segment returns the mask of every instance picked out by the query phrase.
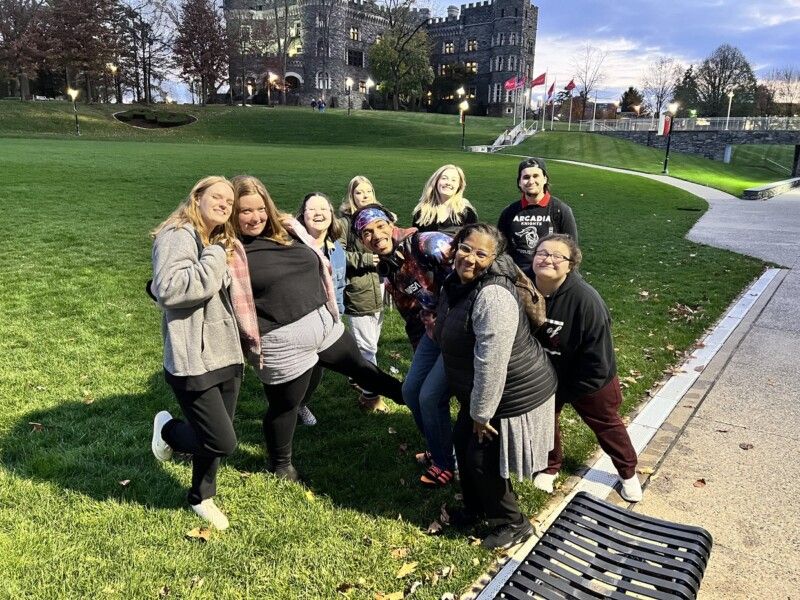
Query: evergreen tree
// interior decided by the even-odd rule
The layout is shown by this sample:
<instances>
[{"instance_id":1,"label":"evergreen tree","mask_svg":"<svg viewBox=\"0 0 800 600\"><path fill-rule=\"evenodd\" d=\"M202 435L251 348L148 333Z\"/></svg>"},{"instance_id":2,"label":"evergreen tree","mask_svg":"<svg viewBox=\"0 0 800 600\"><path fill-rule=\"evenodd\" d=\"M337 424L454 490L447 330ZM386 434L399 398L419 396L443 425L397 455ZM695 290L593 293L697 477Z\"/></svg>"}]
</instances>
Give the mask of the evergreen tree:
<instances>
[{"instance_id":1,"label":"evergreen tree","mask_svg":"<svg viewBox=\"0 0 800 600\"><path fill-rule=\"evenodd\" d=\"M690 110L697 110L700 108L698 95L696 75L695 76L693 65L690 65L683 74L680 80L676 83L672 100L679 104L677 116L684 117L688 115Z\"/></svg>"},{"instance_id":2,"label":"evergreen tree","mask_svg":"<svg viewBox=\"0 0 800 600\"><path fill-rule=\"evenodd\" d=\"M635 87L631 86L622 94L620 102L620 108L622 112L637 112L633 107L638 105L640 114L644 103L644 98L641 92Z\"/></svg>"}]
</instances>

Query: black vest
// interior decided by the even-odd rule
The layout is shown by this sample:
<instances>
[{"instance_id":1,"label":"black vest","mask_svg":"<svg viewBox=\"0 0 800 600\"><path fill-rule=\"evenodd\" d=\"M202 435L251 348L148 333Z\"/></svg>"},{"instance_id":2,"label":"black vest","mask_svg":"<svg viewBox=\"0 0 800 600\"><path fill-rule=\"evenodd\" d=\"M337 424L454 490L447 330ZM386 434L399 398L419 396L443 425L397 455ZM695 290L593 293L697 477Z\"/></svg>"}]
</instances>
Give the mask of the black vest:
<instances>
[{"instance_id":1,"label":"black vest","mask_svg":"<svg viewBox=\"0 0 800 600\"><path fill-rule=\"evenodd\" d=\"M436 338L440 346L448 383L460 402L468 402L473 388L475 335L473 329L471 316L475 299L482 288L487 285L499 285L510 291L518 301L519 321L507 370L505 386L495 417L506 418L522 415L539 406L555 393L557 382L552 366L538 341L533 337L527 317L521 305L512 279L496 269L491 269L476 282L471 284L461 284L455 272L450 275L442 289L436 323Z\"/></svg>"}]
</instances>

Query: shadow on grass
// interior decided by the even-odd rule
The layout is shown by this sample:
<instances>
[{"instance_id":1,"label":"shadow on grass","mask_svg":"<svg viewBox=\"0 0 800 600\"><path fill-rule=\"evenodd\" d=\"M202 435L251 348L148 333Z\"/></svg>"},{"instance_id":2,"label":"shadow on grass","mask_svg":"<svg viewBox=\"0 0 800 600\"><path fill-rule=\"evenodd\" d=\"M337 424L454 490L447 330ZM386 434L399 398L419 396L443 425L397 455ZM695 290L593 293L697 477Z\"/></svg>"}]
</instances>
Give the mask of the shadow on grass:
<instances>
[{"instance_id":1,"label":"shadow on grass","mask_svg":"<svg viewBox=\"0 0 800 600\"><path fill-rule=\"evenodd\" d=\"M179 417L179 408L160 371L149 376L145 393L98 398L90 403L73 399L54 407L30 412L0 439L0 451L5 467L20 477L46 482L100 500L132 502L155 508L183 508L191 465L185 461L186 474L181 482L151 456L150 443L153 414L165 407ZM453 507L457 484L445 490L427 490L419 484L420 469L413 456L425 446L407 409L393 405L391 414L362 414L357 407L357 394L339 374L327 373L311 404L319 422L314 428L298 425L294 445L294 461L309 488L317 495L328 497L336 506L378 517L401 518L425 528L438 516L443 502ZM266 407L262 389L252 372L248 372L239 398L235 426L239 442L238 450L223 463L229 468L265 477L271 493L281 494L281 484L264 472L265 460L261 422Z\"/></svg>"}]
</instances>

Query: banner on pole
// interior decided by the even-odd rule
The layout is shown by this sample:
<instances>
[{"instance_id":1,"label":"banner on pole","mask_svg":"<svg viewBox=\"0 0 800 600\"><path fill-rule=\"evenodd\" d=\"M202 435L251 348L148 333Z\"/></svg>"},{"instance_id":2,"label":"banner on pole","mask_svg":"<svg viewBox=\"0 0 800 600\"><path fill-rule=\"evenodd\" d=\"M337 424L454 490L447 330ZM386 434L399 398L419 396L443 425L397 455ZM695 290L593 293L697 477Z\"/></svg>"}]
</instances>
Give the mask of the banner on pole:
<instances>
[{"instance_id":1,"label":"banner on pole","mask_svg":"<svg viewBox=\"0 0 800 600\"><path fill-rule=\"evenodd\" d=\"M531 88L535 87L539 85L544 85L546 81L546 72L540 75L534 79L531 80L530 85Z\"/></svg>"}]
</instances>

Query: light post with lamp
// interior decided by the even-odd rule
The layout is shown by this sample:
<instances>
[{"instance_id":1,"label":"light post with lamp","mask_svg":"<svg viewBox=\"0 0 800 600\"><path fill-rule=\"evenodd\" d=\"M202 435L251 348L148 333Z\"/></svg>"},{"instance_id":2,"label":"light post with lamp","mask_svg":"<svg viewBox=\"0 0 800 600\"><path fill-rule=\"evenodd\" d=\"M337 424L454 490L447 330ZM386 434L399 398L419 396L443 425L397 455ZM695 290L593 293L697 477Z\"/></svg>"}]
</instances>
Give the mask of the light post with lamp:
<instances>
[{"instance_id":1,"label":"light post with lamp","mask_svg":"<svg viewBox=\"0 0 800 600\"><path fill-rule=\"evenodd\" d=\"M71 88L67 88L67 93L71 99L73 103L73 109L75 117L75 124L76 136L81 136L77 109L76 100L79 94L79 90Z\"/></svg>"},{"instance_id":2,"label":"light post with lamp","mask_svg":"<svg viewBox=\"0 0 800 600\"><path fill-rule=\"evenodd\" d=\"M115 97L116 103L121 104L122 102L120 84L118 77L118 66L113 63L107 63L106 66L111 73L115 91Z\"/></svg>"},{"instance_id":3,"label":"light post with lamp","mask_svg":"<svg viewBox=\"0 0 800 600\"><path fill-rule=\"evenodd\" d=\"M268 106L271 106L271 89L278 77L276 74L270 71L268 74L267 97L268 95Z\"/></svg>"},{"instance_id":4,"label":"light post with lamp","mask_svg":"<svg viewBox=\"0 0 800 600\"><path fill-rule=\"evenodd\" d=\"M251 83L247 83L246 86L247 91L248 95L248 99L252 97L253 91L253 86Z\"/></svg>"},{"instance_id":5,"label":"light post with lamp","mask_svg":"<svg viewBox=\"0 0 800 600\"><path fill-rule=\"evenodd\" d=\"M351 91L352 89L353 81L351 77L347 77L345 81L347 101L347 113L350 117L352 106Z\"/></svg>"},{"instance_id":6,"label":"light post with lamp","mask_svg":"<svg viewBox=\"0 0 800 600\"><path fill-rule=\"evenodd\" d=\"M669 125L669 129L667 135L667 143L664 164L662 173L668 176L668 164L670 151L671 139L674 123L674 117L680 104L674 102L668 105Z\"/></svg>"},{"instance_id":7,"label":"light post with lamp","mask_svg":"<svg viewBox=\"0 0 800 600\"><path fill-rule=\"evenodd\" d=\"M365 84L367 92L367 96L368 108L372 110L371 103L371 88L375 86L375 82L370 78L368 78Z\"/></svg>"},{"instance_id":8,"label":"light post with lamp","mask_svg":"<svg viewBox=\"0 0 800 600\"><path fill-rule=\"evenodd\" d=\"M731 89L727 94L727 95L729 99L727 110L727 114L725 128L726 132L729 128L729 124L731 109L732 99L734 95L733 91Z\"/></svg>"},{"instance_id":9,"label":"light post with lamp","mask_svg":"<svg viewBox=\"0 0 800 600\"><path fill-rule=\"evenodd\" d=\"M465 150L465 137L466 117L466 113L469 108L469 104L467 100L463 100L459 105L460 113L460 119L462 127L462 134L461 147L462 151Z\"/></svg>"}]
</instances>

